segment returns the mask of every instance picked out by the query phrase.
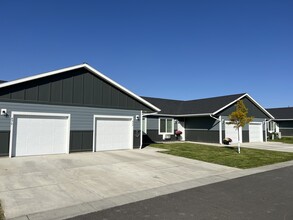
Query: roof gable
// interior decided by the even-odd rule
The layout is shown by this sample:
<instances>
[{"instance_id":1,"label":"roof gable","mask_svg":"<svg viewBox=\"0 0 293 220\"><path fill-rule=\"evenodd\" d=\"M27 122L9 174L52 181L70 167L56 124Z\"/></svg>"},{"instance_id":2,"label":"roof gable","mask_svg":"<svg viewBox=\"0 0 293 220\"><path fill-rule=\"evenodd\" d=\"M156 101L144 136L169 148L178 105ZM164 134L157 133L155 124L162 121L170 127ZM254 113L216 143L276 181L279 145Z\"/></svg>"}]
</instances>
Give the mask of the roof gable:
<instances>
[{"instance_id":1,"label":"roof gable","mask_svg":"<svg viewBox=\"0 0 293 220\"><path fill-rule=\"evenodd\" d=\"M250 96L246 93L237 94L217 97L208 98L195 100L184 101L176 100L162 99L156 98L144 97L145 99L159 107L161 110L160 115L181 116L187 116L212 115L216 115L228 109L232 106L239 100L246 98L260 111L264 114L270 118L274 118L269 113Z\"/></svg>"},{"instance_id":2,"label":"roof gable","mask_svg":"<svg viewBox=\"0 0 293 220\"><path fill-rule=\"evenodd\" d=\"M9 100L13 101L30 102L57 104L82 105L97 107L108 107L128 109L134 109L148 111L160 111L157 107L148 102L125 88L91 67L87 63L54 71L24 78L0 84L0 99L8 101Z\"/></svg>"},{"instance_id":3,"label":"roof gable","mask_svg":"<svg viewBox=\"0 0 293 220\"><path fill-rule=\"evenodd\" d=\"M271 118L263 109L259 107L250 99L246 96L240 99L243 101L248 111L248 116L252 116L255 118ZM216 114L227 116L229 115L236 110L236 101L235 103L226 108L222 111Z\"/></svg>"}]
</instances>

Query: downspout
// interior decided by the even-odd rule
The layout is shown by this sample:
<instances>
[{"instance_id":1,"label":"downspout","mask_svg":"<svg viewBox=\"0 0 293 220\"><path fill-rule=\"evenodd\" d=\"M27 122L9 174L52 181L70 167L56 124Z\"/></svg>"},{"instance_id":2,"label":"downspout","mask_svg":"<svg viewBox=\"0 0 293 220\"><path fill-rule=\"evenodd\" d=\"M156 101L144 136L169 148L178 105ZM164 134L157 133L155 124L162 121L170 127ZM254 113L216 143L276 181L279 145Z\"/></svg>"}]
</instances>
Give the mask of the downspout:
<instances>
[{"instance_id":1,"label":"downspout","mask_svg":"<svg viewBox=\"0 0 293 220\"><path fill-rule=\"evenodd\" d=\"M143 117L145 116L158 114L158 112L151 113L145 114L142 113L142 111L140 111L140 144L139 149L142 149L143 143Z\"/></svg>"},{"instance_id":2,"label":"downspout","mask_svg":"<svg viewBox=\"0 0 293 220\"><path fill-rule=\"evenodd\" d=\"M222 116L219 116L219 138L220 138L219 142L222 146L222 139L223 141L222 134Z\"/></svg>"},{"instance_id":3,"label":"downspout","mask_svg":"<svg viewBox=\"0 0 293 220\"><path fill-rule=\"evenodd\" d=\"M265 131L265 142L267 142L267 121L265 119L264 123Z\"/></svg>"},{"instance_id":4,"label":"downspout","mask_svg":"<svg viewBox=\"0 0 293 220\"><path fill-rule=\"evenodd\" d=\"M217 121L219 121L219 143L222 144L222 118L220 115L219 118L217 118L213 116L212 115L211 113L209 116Z\"/></svg>"},{"instance_id":5,"label":"downspout","mask_svg":"<svg viewBox=\"0 0 293 220\"><path fill-rule=\"evenodd\" d=\"M268 123L271 121L273 121L273 119L269 119L267 122L265 119L265 141L267 142L268 133L267 124Z\"/></svg>"},{"instance_id":6,"label":"downspout","mask_svg":"<svg viewBox=\"0 0 293 220\"><path fill-rule=\"evenodd\" d=\"M141 109L140 114L140 145L139 149L142 149L143 141L143 114Z\"/></svg>"}]
</instances>

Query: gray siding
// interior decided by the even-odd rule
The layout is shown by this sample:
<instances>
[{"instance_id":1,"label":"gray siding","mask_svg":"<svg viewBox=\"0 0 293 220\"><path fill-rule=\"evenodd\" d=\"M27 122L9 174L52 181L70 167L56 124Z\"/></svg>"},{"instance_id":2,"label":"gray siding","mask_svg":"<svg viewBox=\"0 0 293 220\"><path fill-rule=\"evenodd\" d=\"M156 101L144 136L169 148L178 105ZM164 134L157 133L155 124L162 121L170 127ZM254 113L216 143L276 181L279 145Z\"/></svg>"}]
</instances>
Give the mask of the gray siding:
<instances>
[{"instance_id":1,"label":"gray siding","mask_svg":"<svg viewBox=\"0 0 293 220\"><path fill-rule=\"evenodd\" d=\"M211 130L187 130L185 134L185 139L188 141L202 142L213 143L219 143L219 131Z\"/></svg>"},{"instance_id":2,"label":"gray siding","mask_svg":"<svg viewBox=\"0 0 293 220\"><path fill-rule=\"evenodd\" d=\"M107 82L83 68L77 70L71 71L26 82L3 88L0 88L0 101L5 101L29 103L49 104L56 105L85 106L90 107L109 108L118 109L137 110L152 111L150 108L141 103Z\"/></svg>"},{"instance_id":3,"label":"gray siding","mask_svg":"<svg viewBox=\"0 0 293 220\"><path fill-rule=\"evenodd\" d=\"M267 118L269 117L254 104L249 100L250 99L245 98L243 99L242 99L245 105L248 109L248 115L257 118ZM232 112L236 110L236 106L234 105L230 107L219 113L219 115L226 116L230 115Z\"/></svg>"},{"instance_id":4,"label":"gray siding","mask_svg":"<svg viewBox=\"0 0 293 220\"><path fill-rule=\"evenodd\" d=\"M130 116L134 118L133 122L133 126L135 134L133 142L135 147L139 146L139 135L137 138L137 134L140 134L140 121L135 119L135 115L140 115L140 111L134 110L125 110L100 108L82 107L69 106L51 105L32 104L20 103L4 102L0 102L0 108L6 108L8 112L8 117L0 116L0 155L4 155L7 156L9 151L9 142L11 114L12 111L25 112L55 113L67 114L71 114L71 121L70 125L71 129L70 136L70 152L81 151L91 151L93 143L93 119L94 115L105 115L126 116Z\"/></svg>"},{"instance_id":5,"label":"gray siding","mask_svg":"<svg viewBox=\"0 0 293 220\"><path fill-rule=\"evenodd\" d=\"M126 116L130 116L134 117L134 130L140 130L140 121L135 119L135 115L140 115L140 111L132 110L109 109L103 108L78 107L72 106L47 105L32 104L18 103L4 102L0 102L0 108L6 108L8 112L9 116L10 116L12 111L31 112L59 113L66 114L71 114L71 130L74 131L87 131L85 130L92 131L93 129L93 115L109 115ZM0 117L0 131L6 131L10 130L10 118Z\"/></svg>"},{"instance_id":6,"label":"gray siding","mask_svg":"<svg viewBox=\"0 0 293 220\"><path fill-rule=\"evenodd\" d=\"M147 117L147 129L150 130L158 130L159 122L158 120L160 119L152 117Z\"/></svg>"},{"instance_id":7,"label":"gray siding","mask_svg":"<svg viewBox=\"0 0 293 220\"><path fill-rule=\"evenodd\" d=\"M209 130L219 130L219 122L216 120L210 117L192 117L188 118L185 118L185 127L188 131L190 129Z\"/></svg>"},{"instance_id":8,"label":"gray siding","mask_svg":"<svg viewBox=\"0 0 293 220\"><path fill-rule=\"evenodd\" d=\"M215 143L219 143L219 124L220 122L210 117L192 117L188 118L185 118L185 140L189 141L202 142Z\"/></svg>"},{"instance_id":9,"label":"gray siding","mask_svg":"<svg viewBox=\"0 0 293 220\"><path fill-rule=\"evenodd\" d=\"M9 154L9 144L10 132L8 131L0 131L0 156L8 156Z\"/></svg>"},{"instance_id":10,"label":"gray siding","mask_svg":"<svg viewBox=\"0 0 293 220\"><path fill-rule=\"evenodd\" d=\"M91 151L93 150L93 131L71 131L70 134L70 152Z\"/></svg>"},{"instance_id":11,"label":"gray siding","mask_svg":"<svg viewBox=\"0 0 293 220\"><path fill-rule=\"evenodd\" d=\"M281 134L282 138L284 136L293 136L293 128L291 129L285 128L287 129L280 129Z\"/></svg>"},{"instance_id":12,"label":"gray siding","mask_svg":"<svg viewBox=\"0 0 293 220\"><path fill-rule=\"evenodd\" d=\"M248 128L247 130L243 130L242 133L242 142L249 142L249 133Z\"/></svg>"},{"instance_id":13,"label":"gray siding","mask_svg":"<svg viewBox=\"0 0 293 220\"><path fill-rule=\"evenodd\" d=\"M278 121L277 123L278 125L282 136L293 136L293 121Z\"/></svg>"},{"instance_id":14,"label":"gray siding","mask_svg":"<svg viewBox=\"0 0 293 220\"><path fill-rule=\"evenodd\" d=\"M163 135L159 135L158 130L158 129L155 130L149 130L146 132L148 133L143 136L143 142L144 144L148 143L161 142L165 141L163 142L172 141L176 141L176 137L175 135L171 135L171 139L167 140L164 140L162 139Z\"/></svg>"}]
</instances>

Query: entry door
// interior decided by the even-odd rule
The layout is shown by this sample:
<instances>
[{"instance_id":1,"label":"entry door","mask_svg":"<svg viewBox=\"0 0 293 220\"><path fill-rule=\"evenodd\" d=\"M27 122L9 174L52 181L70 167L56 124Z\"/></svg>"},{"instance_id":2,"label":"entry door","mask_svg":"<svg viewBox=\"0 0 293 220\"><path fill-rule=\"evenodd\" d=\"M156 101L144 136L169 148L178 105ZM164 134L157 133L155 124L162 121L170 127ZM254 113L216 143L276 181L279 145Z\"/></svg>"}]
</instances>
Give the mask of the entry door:
<instances>
[{"instance_id":1,"label":"entry door","mask_svg":"<svg viewBox=\"0 0 293 220\"><path fill-rule=\"evenodd\" d=\"M263 136L262 127L262 123L260 122L253 122L249 123L249 142L263 142Z\"/></svg>"},{"instance_id":2,"label":"entry door","mask_svg":"<svg viewBox=\"0 0 293 220\"><path fill-rule=\"evenodd\" d=\"M119 150L124 149L133 149L133 124L132 117L121 118L113 117L114 118L108 117L96 117L95 126L95 151Z\"/></svg>"},{"instance_id":3,"label":"entry door","mask_svg":"<svg viewBox=\"0 0 293 220\"><path fill-rule=\"evenodd\" d=\"M238 132L237 128L233 127L236 125L232 124L228 124L230 123L227 121L225 123L225 138L230 138L232 139L232 143L238 143ZM240 126L240 132L239 130L240 136L240 141L242 144L242 129Z\"/></svg>"},{"instance_id":4,"label":"entry door","mask_svg":"<svg viewBox=\"0 0 293 220\"><path fill-rule=\"evenodd\" d=\"M15 115L13 123L12 152L12 156L25 156L34 155L57 154L68 153L69 135L69 121L68 117L48 116L26 115Z\"/></svg>"}]
</instances>

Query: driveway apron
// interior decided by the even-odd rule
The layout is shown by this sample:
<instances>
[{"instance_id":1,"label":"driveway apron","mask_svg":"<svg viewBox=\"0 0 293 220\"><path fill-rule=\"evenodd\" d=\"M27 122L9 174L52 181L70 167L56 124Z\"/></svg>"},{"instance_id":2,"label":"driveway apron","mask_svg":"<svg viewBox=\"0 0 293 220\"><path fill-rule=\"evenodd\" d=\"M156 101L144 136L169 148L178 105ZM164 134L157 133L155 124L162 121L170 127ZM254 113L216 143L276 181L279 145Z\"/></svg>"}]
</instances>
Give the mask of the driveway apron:
<instances>
[{"instance_id":1,"label":"driveway apron","mask_svg":"<svg viewBox=\"0 0 293 220\"><path fill-rule=\"evenodd\" d=\"M117 199L127 195L135 195L135 193L151 193L150 197L154 196L158 189L163 190L172 184L187 183L193 180L198 180L235 171L237 169L174 156L160 153L156 149L148 147L142 150L130 150L90 153L74 153L70 154L27 157L7 158L0 158L0 197L4 210L7 219L60 209L64 209L92 202L102 202L109 198L114 204Z\"/></svg>"}]
</instances>

